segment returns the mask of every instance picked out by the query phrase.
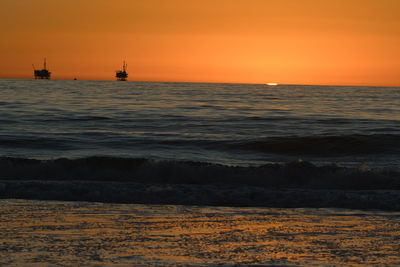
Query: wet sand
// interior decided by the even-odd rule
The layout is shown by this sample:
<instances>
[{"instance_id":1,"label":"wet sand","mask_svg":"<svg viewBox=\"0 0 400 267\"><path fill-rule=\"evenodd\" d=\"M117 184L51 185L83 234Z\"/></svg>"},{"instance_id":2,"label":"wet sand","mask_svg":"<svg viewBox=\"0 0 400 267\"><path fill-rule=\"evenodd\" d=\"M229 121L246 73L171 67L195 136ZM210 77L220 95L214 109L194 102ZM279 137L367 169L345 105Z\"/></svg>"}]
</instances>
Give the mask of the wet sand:
<instances>
[{"instance_id":1,"label":"wet sand","mask_svg":"<svg viewBox=\"0 0 400 267\"><path fill-rule=\"evenodd\" d=\"M213 265L217 264L270 265L357 265L362 264L375 265L400 265L400 212L394 212L346 210L347 209L297 209L209 207L168 205L114 204L79 202L17 200L0 200L0 265L15 266L121 266L144 265Z\"/></svg>"}]
</instances>

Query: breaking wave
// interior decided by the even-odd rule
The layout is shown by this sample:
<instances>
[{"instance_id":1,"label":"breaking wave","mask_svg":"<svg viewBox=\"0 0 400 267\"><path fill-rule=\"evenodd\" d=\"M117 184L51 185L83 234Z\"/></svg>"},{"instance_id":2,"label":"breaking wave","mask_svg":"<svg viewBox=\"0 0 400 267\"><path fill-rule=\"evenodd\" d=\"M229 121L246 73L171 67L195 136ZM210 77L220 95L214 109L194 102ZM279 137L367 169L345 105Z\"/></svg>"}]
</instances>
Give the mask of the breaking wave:
<instances>
[{"instance_id":1,"label":"breaking wave","mask_svg":"<svg viewBox=\"0 0 400 267\"><path fill-rule=\"evenodd\" d=\"M95 157L72 159L41 160L3 157L0 161L0 198L8 198L75 201L89 201L119 203L165 204L231 206L293 207L312 207L316 208L329 207L360 209L400 210L400 171L385 169L372 169L365 165L355 168L347 168L335 165L317 166L309 162L299 161L282 164L268 164L257 167L236 167L202 162L160 161L142 158L125 158Z\"/></svg>"},{"instance_id":2,"label":"breaking wave","mask_svg":"<svg viewBox=\"0 0 400 267\"><path fill-rule=\"evenodd\" d=\"M92 157L77 159L69 159L63 158L52 160L41 160L17 158L1 157L0 162L1 180L53 180L70 181L74 180L95 181L111 181L145 183L176 184L235 184L268 187L333 189L400 189L400 171L393 169L373 169L365 165L355 168L348 168L333 164L322 166L317 166L310 162L300 160L283 164L268 164L256 167L249 167L229 166L211 163L186 161L160 161L149 159L139 158Z\"/></svg>"}]
</instances>

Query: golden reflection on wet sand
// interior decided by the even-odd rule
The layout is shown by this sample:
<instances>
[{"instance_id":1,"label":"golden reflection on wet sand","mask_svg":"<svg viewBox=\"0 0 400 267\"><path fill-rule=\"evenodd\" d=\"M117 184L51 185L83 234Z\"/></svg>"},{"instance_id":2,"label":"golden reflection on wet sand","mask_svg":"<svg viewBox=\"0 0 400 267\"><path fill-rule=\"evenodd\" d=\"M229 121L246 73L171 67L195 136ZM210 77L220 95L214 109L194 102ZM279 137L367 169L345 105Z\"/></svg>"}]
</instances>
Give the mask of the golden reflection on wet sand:
<instances>
[{"instance_id":1,"label":"golden reflection on wet sand","mask_svg":"<svg viewBox=\"0 0 400 267\"><path fill-rule=\"evenodd\" d=\"M36 265L127 266L144 264L149 265L195 265L236 264L335 265L377 264L400 265L400 213L328 209L291 209L257 208L205 207L188 206L119 204L15 200L0 200L0 265Z\"/></svg>"}]
</instances>

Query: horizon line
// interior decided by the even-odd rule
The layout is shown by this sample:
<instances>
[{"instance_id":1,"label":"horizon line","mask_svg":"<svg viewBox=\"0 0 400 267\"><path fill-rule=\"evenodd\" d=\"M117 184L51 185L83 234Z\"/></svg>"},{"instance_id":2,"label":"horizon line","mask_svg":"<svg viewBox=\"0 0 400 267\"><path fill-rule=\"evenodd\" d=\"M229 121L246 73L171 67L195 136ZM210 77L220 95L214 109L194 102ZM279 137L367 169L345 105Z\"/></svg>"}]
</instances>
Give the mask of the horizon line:
<instances>
[{"instance_id":1,"label":"horizon line","mask_svg":"<svg viewBox=\"0 0 400 267\"><path fill-rule=\"evenodd\" d=\"M240 84L267 85L270 81L264 83L254 82L217 82L195 81L175 81L157 80L153 81L147 80L127 80L126 82L143 82L166 83L185 83L218 84ZM400 85L379 85L373 84L375 85L361 84L321 84L317 83L313 84L299 83L281 83L277 82L277 85L288 85L311 86L329 86L346 87L350 86L357 87L388 87L393 88L400 87ZM108 81L113 82L111 81L122 82L112 79L81 79L73 80L78 77L73 77L70 79L62 79L64 78L56 79L53 78L49 80L60 81ZM5 79L12 80L37 80L34 78L16 78L0 77L0 79L7 80Z\"/></svg>"}]
</instances>

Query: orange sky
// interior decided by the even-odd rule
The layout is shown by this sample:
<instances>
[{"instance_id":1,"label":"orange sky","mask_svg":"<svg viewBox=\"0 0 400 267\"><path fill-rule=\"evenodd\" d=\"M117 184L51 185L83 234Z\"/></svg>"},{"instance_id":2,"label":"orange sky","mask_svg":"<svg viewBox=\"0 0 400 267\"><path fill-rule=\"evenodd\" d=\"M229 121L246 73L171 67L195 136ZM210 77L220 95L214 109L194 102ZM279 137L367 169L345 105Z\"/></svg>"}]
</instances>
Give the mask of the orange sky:
<instances>
[{"instance_id":1,"label":"orange sky","mask_svg":"<svg viewBox=\"0 0 400 267\"><path fill-rule=\"evenodd\" d=\"M89 79L114 80L115 70L120 68L124 59L128 61L129 80L142 81L238 82L247 83L259 83L272 82L298 84L342 84L400 86L400 0L117 0L0 0L0 78L32 78L32 62L39 68L45 55L54 79Z\"/></svg>"}]
</instances>

